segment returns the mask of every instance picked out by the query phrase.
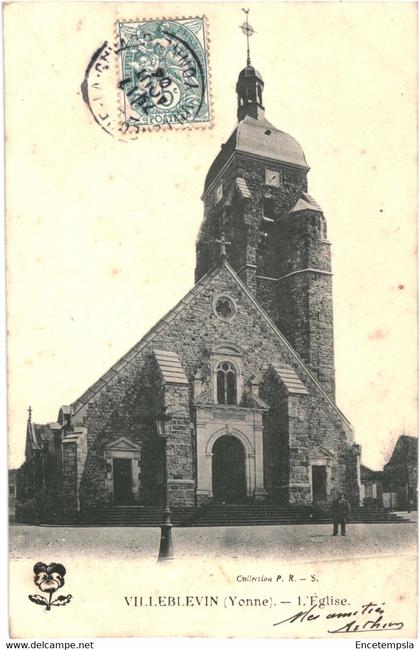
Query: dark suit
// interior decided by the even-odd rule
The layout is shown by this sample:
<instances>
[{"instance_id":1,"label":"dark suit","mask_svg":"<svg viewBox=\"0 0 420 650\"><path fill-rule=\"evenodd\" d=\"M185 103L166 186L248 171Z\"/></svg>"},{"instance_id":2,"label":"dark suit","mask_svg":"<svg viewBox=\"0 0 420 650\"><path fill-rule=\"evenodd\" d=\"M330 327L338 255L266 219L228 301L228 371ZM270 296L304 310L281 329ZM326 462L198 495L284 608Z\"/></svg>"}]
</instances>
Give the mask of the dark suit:
<instances>
[{"instance_id":1,"label":"dark suit","mask_svg":"<svg viewBox=\"0 0 420 650\"><path fill-rule=\"evenodd\" d=\"M340 499L336 498L332 504L333 526L333 535L336 536L338 532L338 528L340 524L341 530L341 535L345 536L346 532L346 520L350 512L350 506L347 500L344 497Z\"/></svg>"}]
</instances>

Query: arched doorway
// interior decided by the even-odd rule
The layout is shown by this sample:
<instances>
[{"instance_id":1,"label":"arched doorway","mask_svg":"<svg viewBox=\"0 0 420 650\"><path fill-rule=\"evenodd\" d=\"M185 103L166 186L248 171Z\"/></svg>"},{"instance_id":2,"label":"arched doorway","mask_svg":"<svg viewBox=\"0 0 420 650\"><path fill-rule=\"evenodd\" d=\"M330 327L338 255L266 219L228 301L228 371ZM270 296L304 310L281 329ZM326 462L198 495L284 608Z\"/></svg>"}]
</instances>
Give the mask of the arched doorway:
<instances>
[{"instance_id":1,"label":"arched doorway","mask_svg":"<svg viewBox=\"0 0 420 650\"><path fill-rule=\"evenodd\" d=\"M214 501L220 503L240 503L244 501L246 494L245 465L245 451L243 446L239 439L232 435L229 436L225 435L218 438L213 446L212 453L212 488Z\"/></svg>"}]
</instances>

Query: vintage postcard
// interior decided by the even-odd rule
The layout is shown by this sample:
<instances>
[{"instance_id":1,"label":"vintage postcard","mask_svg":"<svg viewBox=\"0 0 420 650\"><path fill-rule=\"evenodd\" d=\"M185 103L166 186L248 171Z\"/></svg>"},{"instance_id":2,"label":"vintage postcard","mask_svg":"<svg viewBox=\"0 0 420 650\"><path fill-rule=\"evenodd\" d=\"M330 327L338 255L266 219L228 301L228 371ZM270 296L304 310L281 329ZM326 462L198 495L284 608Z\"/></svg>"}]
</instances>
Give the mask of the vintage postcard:
<instances>
[{"instance_id":1,"label":"vintage postcard","mask_svg":"<svg viewBox=\"0 0 420 650\"><path fill-rule=\"evenodd\" d=\"M9 634L13 639L176 637L385 640L417 638L417 247L417 5L413 2L203 2L12 2L4 5L9 493Z\"/></svg>"}]
</instances>

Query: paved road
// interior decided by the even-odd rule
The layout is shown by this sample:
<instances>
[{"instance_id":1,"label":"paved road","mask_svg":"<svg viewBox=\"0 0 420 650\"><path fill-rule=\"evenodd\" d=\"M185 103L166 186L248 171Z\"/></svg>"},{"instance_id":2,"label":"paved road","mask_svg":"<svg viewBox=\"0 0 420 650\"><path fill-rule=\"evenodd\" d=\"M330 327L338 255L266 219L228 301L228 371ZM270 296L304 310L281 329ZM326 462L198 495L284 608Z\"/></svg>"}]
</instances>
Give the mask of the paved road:
<instances>
[{"instance_id":1,"label":"paved road","mask_svg":"<svg viewBox=\"0 0 420 650\"><path fill-rule=\"evenodd\" d=\"M331 525L298 525L246 527L175 528L172 533L176 559L185 559L189 557L275 559L326 560L344 558L392 555L412 555L416 554L417 532L417 523L398 524L349 524L347 537L332 537ZM116 558L125 556L151 558L156 556L159 546L160 532L158 528L106 527L57 527L12 525L9 534L10 557L15 559L32 558L49 549L54 554L69 556L85 555Z\"/></svg>"}]
</instances>

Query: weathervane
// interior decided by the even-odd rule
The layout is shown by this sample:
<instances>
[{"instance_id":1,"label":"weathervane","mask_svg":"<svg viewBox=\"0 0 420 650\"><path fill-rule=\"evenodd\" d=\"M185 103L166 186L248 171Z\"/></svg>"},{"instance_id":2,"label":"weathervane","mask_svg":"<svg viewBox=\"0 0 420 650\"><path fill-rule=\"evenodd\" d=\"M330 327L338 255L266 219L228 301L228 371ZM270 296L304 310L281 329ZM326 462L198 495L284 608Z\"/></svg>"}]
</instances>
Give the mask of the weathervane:
<instances>
[{"instance_id":1,"label":"weathervane","mask_svg":"<svg viewBox=\"0 0 420 650\"><path fill-rule=\"evenodd\" d=\"M249 41L250 36L252 36L255 32L255 31L248 21L248 15L250 10L248 9L242 9L242 10L246 15L246 22L243 23L240 27L242 31L246 36L247 40L247 66L250 66L251 62L250 56Z\"/></svg>"},{"instance_id":2,"label":"weathervane","mask_svg":"<svg viewBox=\"0 0 420 650\"><path fill-rule=\"evenodd\" d=\"M31 422L32 414L32 409L30 405L28 409L28 421Z\"/></svg>"}]
</instances>

